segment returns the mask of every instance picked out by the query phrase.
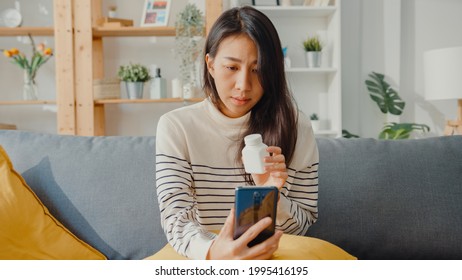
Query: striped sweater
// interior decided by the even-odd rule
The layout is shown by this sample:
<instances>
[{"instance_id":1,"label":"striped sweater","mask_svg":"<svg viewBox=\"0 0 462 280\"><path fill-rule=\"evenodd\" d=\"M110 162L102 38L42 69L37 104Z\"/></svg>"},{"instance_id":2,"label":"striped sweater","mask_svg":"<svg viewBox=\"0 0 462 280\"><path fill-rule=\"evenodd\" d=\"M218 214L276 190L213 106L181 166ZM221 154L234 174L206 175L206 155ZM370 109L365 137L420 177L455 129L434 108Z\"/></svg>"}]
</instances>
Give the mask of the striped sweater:
<instances>
[{"instance_id":1,"label":"striped sweater","mask_svg":"<svg viewBox=\"0 0 462 280\"><path fill-rule=\"evenodd\" d=\"M234 202L234 188L246 184L241 174L243 166L236 161L236 154L243 131L251 114L238 118L229 118L224 115L208 100L174 110L162 116L159 120L156 137L156 172L157 194L161 215L162 226L169 242L177 252L191 259L204 259L215 236L214 232L218 231L224 223ZM281 192L277 210L276 228L290 234L304 234L317 217L318 181L318 152L310 121L300 112L297 144L292 162L288 168L289 177Z\"/></svg>"}]
</instances>

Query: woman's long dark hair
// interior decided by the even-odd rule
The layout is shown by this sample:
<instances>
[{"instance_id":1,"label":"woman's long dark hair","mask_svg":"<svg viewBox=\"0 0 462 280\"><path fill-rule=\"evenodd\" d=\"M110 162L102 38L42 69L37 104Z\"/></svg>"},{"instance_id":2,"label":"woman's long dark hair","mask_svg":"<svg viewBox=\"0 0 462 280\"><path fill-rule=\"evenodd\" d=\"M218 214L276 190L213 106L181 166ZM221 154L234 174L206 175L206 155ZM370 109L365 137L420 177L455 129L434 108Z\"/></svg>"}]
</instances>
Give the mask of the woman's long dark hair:
<instances>
[{"instance_id":1,"label":"woman's long dark hair","mask_svg":"<svg viewBox=\"0 0 462 280\"><path fill-rule=\"evenodd\" d=\"M207 38L203 55L208 54L212 59L216 56L220 43L229 36L245 34L251 38L257 47L258 51L258 76L264 92L259 102L252 108L248 128L244 135L255 133L260 133L265 144L269 146L280 146L288 167L293 157L297 138L297 127L298 111L294 100L288 88L284 70L284 60L279 36L274 26L267 16L252 7L246 6L230 9L221 14L211 29ZM213 78L204 64L204 92L219 109L221 102ZM240 162L241 154L244 143L242 138L238 152L237 158ZM248 183L252 183L250 176L245 176Z\"/></svg>"}]
</instances>

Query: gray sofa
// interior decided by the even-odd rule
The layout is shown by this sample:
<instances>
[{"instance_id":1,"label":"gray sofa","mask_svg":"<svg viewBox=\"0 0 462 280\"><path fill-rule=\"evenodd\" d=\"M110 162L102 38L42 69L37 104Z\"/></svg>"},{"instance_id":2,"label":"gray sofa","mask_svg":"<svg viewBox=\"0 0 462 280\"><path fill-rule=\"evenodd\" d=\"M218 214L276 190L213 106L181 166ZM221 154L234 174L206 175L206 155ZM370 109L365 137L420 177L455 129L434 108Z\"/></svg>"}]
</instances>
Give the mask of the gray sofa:
<instances>
[{"instance_id":1,"label":"gray sofa","mask_svg":"<svg viewBox=\"0 0 462 280\"><path fill-rule=\"evenodd\" d=\"M319 181L319 220L306 234L334 243L360 259L462 259L462 136L453 136L413 140L381 141L370 139L317 139L320 152ZM8 153L16 170L20 172L53 215L75 234L99 250L110 259L141 259L154 253L166 244L166 239L160 225L155 188L155 137L83 137L43 134L31 132L0 130L0 143Z\"/></svg>"}]
</instances>

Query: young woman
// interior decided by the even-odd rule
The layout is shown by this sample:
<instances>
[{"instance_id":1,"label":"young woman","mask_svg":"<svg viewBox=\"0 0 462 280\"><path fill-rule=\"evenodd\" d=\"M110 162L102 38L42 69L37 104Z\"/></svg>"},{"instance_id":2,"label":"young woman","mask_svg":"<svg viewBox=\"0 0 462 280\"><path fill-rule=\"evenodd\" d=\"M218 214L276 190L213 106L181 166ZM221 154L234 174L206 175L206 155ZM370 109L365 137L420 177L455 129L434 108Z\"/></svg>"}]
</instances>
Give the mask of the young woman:
<instances>
[{"instance_id":1,"label":"young woman","mask_svg":"<svg viewBox=\"0 0 462 280\"><path fill-rule=\"evenodd\" d=\"M269 259L277 248L283 232L302 236L317 219L318 178L318 151L310 122L304 114L298 112L286 82L281 44L276 30L270 20L262 13L250 6L226 10L214 24L206 41L204 62L204 91L207 97L203 102L171 111L162 116L158 124L156 139L156 173L157 191L164 231L171 246L180 254L193 259ZM234 188L241 185L277 186L280 192L276 220L276 233L264 242L249 248L247 244L272 222L270 218L262 219L237 239L233 240L234 198ZM241 158L245 135L260 133L270 155L264 159L268 165L264 174L245 174Z\"/></svg>"}]
</instances>

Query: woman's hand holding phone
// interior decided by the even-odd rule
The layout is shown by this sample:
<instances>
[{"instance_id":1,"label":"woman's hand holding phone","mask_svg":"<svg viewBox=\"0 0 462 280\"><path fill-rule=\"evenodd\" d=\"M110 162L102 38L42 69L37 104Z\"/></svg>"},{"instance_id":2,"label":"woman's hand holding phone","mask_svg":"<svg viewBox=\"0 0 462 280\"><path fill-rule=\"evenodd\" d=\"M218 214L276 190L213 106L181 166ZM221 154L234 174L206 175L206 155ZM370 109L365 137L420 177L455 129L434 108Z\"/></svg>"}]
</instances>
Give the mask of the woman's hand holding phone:
<instances>
[{"instance_id":1,"label":"woman's hand holding phone","mask_svg":"<svg viewBox=\"0 0 462 280\"><path fill-rule=\"evenodd\" d=\"M274 235L262 242L250 248L246 245L253 240L273 222L269 217L262 219L253 225L238 238L234 240L234 230L235 212L233 207L228 216L222 229L217 237L212 244L207 255L207 259L233 259L240 260L251 259L258 260L269 259L276 250L277 250L282 233L281 231L276 231Z\"/></svg>"}]
</instances>

